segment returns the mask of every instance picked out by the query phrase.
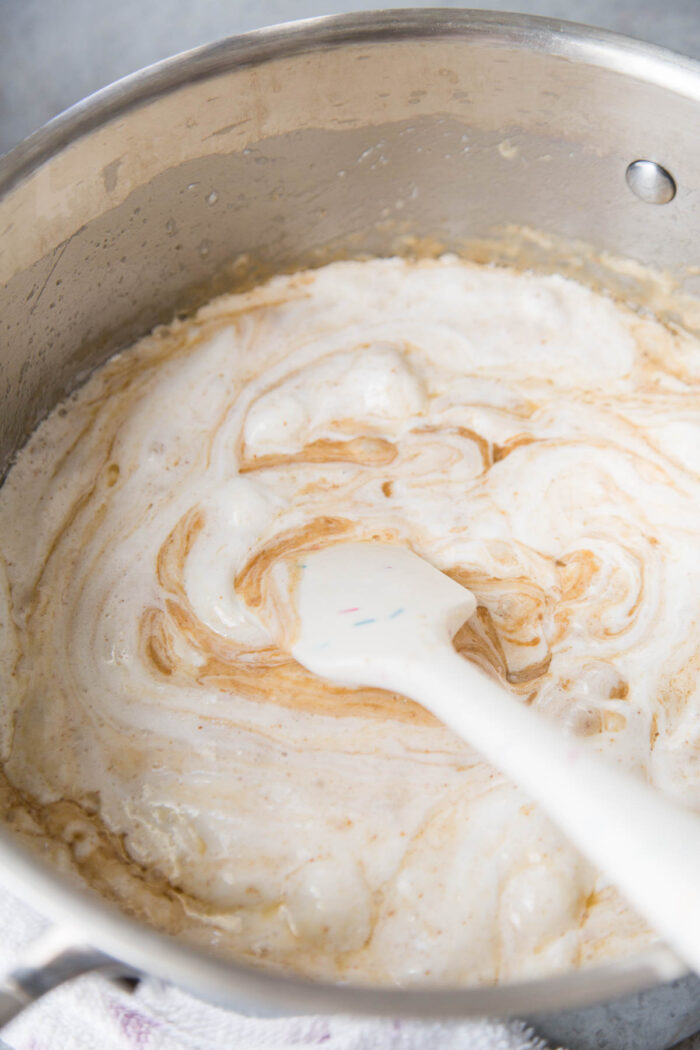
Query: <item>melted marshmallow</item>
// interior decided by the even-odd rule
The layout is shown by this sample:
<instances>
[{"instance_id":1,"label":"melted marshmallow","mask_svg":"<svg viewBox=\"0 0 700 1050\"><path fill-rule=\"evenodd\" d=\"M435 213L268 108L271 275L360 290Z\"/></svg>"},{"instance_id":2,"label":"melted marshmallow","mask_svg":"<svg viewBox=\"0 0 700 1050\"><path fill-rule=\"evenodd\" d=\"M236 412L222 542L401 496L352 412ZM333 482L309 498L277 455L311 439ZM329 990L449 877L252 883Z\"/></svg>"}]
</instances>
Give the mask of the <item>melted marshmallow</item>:
<instances>
[{"instance_id":1,"label":"melted marshmallow","mask_svg":"<svg viewBox=\"0 0 700 1050\"><path fill-rule=\"evenodd\" d=\"M700 347L567 280L482 268L447 258L430 264L391 260L333 265L212 302L192 320L164 327L108 363L35 431L0 491L0 741L6 779L1 792L8 822L62 866L159 928L226 953L311 975L382 982L488 982L534 976L629 952L652 935L529 799L415 704L376 690L346 690L314 679L271 645L241 598L276 552L347 538L389 537L406 543L474 591L480 608L454 644L544 713L683 802L700 809L699 737L700 682Z\"/></svg>"}]
</instances>

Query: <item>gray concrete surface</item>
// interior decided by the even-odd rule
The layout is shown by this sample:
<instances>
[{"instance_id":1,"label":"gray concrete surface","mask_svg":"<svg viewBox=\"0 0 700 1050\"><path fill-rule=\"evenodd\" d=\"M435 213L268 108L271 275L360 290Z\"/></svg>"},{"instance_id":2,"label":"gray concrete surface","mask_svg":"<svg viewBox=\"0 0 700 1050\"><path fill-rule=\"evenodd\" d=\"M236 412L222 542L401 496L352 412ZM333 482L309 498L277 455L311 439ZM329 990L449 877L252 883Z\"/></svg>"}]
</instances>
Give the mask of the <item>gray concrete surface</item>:
<instances>
[{"instance_id":1,"label":"gray concrete surface","mask_svg":"<svg viewBox=\"0 0 700 1050\"><path fill-rule=\"evenodd\" d=\"M443 0L438 4L400 0L372 4L370 0L122 0L0 0L0 152L4 152L53 116L91 92L143 66L173 54L225 36L292 19L368 9L373 6L404 8L424 6L462 7L468 4ZM700 59L700 0L511 0L505 3L489 0L474 0L474 6L490 10L512 10L588 23L660 44ZM700 1035L681 1044L677 1050L700 1050Z\"/></svg>"},{"instance_id":2,"label":"gray concrete surface","mask_svg":"<svg viewBox=\"0 0 700 1050\"><path fill-rule=\"evenodd\" d=\"M377 7L466 6L470 4L444 0L438 5L412 0L293 0L108 0L0 0L0 153L5 151L53 116L87 94L140 67L180 51L226 36L282 21ZM509 0L474 0L472 7L513 10L589 23L662 44L700 58L700 0Z\"/></svg>"}]
</instances>

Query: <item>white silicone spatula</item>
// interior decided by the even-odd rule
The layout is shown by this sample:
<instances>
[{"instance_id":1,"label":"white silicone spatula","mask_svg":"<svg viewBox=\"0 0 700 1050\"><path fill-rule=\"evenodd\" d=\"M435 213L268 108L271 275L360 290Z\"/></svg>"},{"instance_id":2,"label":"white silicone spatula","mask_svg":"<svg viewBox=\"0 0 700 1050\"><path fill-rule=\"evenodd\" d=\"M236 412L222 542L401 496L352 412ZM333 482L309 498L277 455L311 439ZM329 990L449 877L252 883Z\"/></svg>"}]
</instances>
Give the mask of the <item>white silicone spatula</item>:
<instances>
[{"instance_id":1,"label":"white silicone spatula","mask_svg":"<svg viewBox=\"0 0 700 1050\"><path fill-rule=\"evenodd\" d=\"M289 588L298 620L286 639L280 626L267 625L295 658L312 672L341 684L379 687L401 693L427 708L542 805L577 847L615 882L629 901L689 964L700 972L700 817L671 803L645 783L591 754L584 742L569 737L518 700L457 653L450 642L455 631L476 609L476 600L470 592L406 548L372 543L345 543L297 557L291 574L283 561L272 570L271 582L289 606Z\"/></svg>"}]
</instances>

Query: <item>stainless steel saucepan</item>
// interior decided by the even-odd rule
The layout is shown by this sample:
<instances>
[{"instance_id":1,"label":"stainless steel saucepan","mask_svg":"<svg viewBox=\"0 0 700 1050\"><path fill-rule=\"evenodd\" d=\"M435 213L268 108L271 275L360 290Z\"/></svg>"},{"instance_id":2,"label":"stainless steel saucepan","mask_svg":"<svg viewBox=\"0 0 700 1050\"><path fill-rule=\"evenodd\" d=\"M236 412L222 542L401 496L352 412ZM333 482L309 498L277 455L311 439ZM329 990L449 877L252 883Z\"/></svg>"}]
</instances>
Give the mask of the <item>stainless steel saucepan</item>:
<instances>
[{"instance_id":1,"label":"stainless steel saucepan","mask_svg":"<svg viewBox=\"0 0 700 1050\"><path fill-rule=\"evenodd\" d=\"M696 248L700 240L700 65L655 47L571 24L510 15L433 9L332 17L260 31L205 47L151 67L98 93L55 120L0 162L0 472L40 418L95 365L151 327L245 277L347 256L442 247L574 273L643 305L659 305L658 290L674 283L678 296L700 296ZM61 980L88 970L161 976L212 1002L251 1014L331 1012L432 1017L527 1015L540 1032L577 1050L660 1050L700 1027L700 983L661 945L624 961L551 979L479 989L407 990L340 986L269 975L185 946L140 924L59 876L3 832L0 836L0 881L71 933L53 931L5 981L0 991L0 1022ZM654 266L668 276L651 282L643 266Z\"/></svg>"}]
</instances>

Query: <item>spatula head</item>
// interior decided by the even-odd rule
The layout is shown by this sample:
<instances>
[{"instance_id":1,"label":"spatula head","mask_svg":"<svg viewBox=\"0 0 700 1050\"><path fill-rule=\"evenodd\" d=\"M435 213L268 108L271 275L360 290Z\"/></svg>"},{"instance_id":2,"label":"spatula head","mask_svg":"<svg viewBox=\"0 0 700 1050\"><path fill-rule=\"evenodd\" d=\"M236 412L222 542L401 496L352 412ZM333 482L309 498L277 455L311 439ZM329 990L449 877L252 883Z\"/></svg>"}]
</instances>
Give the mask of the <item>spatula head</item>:
<instances>
[{"instance_id":1,"label":"spatula head","mask_svg":"<svg viewBox=\"0 0 700 1050\"><path fill-rule=\"evenodd\" d=\"M403 661L425 660L435 648L447 645L455 631L476 611L476 601L472 593L407 548L377 543L345 543L301 555L295 562L293 574L286 574L286 587L295 579L293 601L298 620L286 643L295 658L313 672L347 685L384 685L382 669ZM276 577L276 587L285 586L282 572Z\"/></svg>"}]
</instances>

